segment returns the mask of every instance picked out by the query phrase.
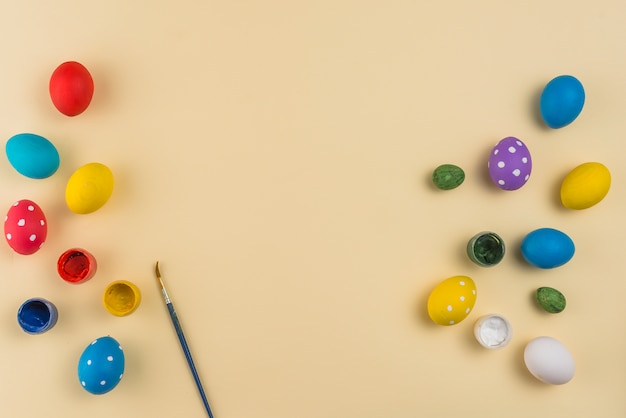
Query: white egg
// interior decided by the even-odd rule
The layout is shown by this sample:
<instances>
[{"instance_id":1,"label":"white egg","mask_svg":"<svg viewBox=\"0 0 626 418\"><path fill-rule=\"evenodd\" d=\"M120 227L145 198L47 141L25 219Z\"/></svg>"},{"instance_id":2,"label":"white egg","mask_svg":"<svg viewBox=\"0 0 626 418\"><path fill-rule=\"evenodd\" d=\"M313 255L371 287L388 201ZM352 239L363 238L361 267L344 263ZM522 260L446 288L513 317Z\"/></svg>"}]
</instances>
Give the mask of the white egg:
<instances>
[{"instance_id":1,"label":"white egg","mask_svg":"<svg viewBox=\"0 0 626 418\"><path fill-rule=\"evenodd\" d=\"M524 352L524 360L527 368L532 375L542 382L557 385L563 384L568 382L573 378L575 369L573 357L567 348L559 341L551 337L541 336L530 341L526 346Z\"/></svg>"}]
</instances>

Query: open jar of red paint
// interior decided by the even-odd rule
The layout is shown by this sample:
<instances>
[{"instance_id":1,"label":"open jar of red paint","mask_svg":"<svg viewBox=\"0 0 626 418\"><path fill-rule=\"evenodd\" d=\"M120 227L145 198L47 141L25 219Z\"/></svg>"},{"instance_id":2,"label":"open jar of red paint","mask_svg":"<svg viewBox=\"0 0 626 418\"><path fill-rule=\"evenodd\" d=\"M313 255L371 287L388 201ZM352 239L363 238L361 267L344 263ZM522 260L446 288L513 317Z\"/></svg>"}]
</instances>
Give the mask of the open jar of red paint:
<instances>
[{"instance_id":1,"label":"open jar of red paint","mask_svg":"<svg viewBox=\"0 0 626 418\"><path fill-rule=\"evenodd\" d=\"M59 258L57 264L57 271L61 278L67 282L74 284L82 283L88 280L94 276L97 269L97 265L95 257L86 250L79 248L73 248L64 252Z\"/></svg>"}]
</instances>

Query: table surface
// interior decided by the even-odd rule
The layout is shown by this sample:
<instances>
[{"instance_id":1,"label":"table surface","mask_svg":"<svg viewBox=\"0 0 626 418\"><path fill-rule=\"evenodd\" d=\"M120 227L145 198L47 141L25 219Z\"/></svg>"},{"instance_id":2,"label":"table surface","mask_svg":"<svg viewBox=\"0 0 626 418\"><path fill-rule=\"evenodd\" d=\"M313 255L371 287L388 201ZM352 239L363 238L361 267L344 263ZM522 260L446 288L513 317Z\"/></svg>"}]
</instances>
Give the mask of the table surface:
<instances>
[{"instance_id":1,"label":"table surface","mask_svg":"<svg viewBox=\"0 0 626 418\"><path fill-rule=\"evenodd\" d=\"M0 110L3 138L27 131L51 139L62 157L57 173L38 181L17 174L5 157L0 163L0 203L7 209L17 199L30 198L41 206L49 223L48 240L39 252L25 257L0 247L0 405L14 417L202 417L204 413L153 274L158 259L217 418L308 418L597 416L605 418L626 417L626 349L623 251L626 166L623 162L626 100L625 2L517 1L434 2L330 0L310 1L86 1L8 2L0 15L2 66ZM110 334L125 348L126 368L122 382L110 393L95 397L81 388L76 375L78 357L91 339ZM453 327L434 326L426 314L426 296L439 281L457 274L472 276L479 290L476 305L468 318ZM85 64L95 80L94 101L82 115L67 118L54 108L48 94L49 77L56 66L71 59ZM102 162L115 174L115 190L107 204L94 213L79 216L67 209L63 194L70 174L87 162ZM559 74L575 74L585 85L587 100L579 118L563 129L548 129L539 118L538 99L544 85ZM531 151L534 167L529 183L515 192L503 192L489 181L485 160L497 140L512 135L522 139ZM602 203L580 212L559 205L559 182L574 166L587 161L603 162L612 172L612 188ZM533 378L522 363L525 343L544 334L565 343L576 362L575 378L563 386L546 385ZM523 261L518 247L525 234L541 226L564 230L577 245L570 263L552 270L535 269ZM58 324L44 335L27 335L17 326L16 310L23 301L36 295L51 300L59 310ZM55 267L58 256L70 247L83 247L95 255L99 270L89 282L73 286L59 279ZM464 252L468 239L484 229L498 233L508 246L504 261L491 269L473 265ZM114 317L102 307L103 288L114 280L130 280L142 290L142 305L128 317ZM512 343L500 350L483 349L471 331L478 316L490 313L504 314L514 328ZM464 168L467 180L456 190L436 191L429 179L434 168L447 162ZM553 316L539 310L531 297L538 286L552 286L566 294L568 306Z\"/></svg>"}]
</instances>

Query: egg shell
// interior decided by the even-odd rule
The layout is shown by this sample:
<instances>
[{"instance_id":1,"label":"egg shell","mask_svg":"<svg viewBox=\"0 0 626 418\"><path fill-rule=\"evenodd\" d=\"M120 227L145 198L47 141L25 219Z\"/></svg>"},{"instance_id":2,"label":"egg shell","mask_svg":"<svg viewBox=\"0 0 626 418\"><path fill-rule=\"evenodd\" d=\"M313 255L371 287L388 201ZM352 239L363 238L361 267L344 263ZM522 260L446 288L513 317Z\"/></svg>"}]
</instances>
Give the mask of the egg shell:
<instances>
[{"instance_id":1,"label":"egg shell","mask_svg":"<svg viewBox=\"0 0 626 418\"><path fill-rule=\"evenodd\" d=\"M5 238L9 246L16 252L23 255L29 255L38 251L43 245L47 237L47 221L44 213L40 207L34 202L27 199L16 201L9 209L5 218L4 227Z\"/></svg>"},{"instance_id":2,"label":"egg shell","mask_svg":"<svg viewBox=\"0 0 626 418\"><path fill-rule=\"evenodd\" d=\"M15 170L19 173L27 177L35 179L41 179L49 177L56 172L60 164L60 159L59 154L55 146L47 139L41 136L30 133L21 133L10 137L6 144L5 150L8 160Z\"/></svg>"},{"instance_id":3,"label":"egg shell","mask_svg":"<svg viewBox=\"0 0 626 418\"><path fill-rule=\"evenodd\" d=\"M602 201L609 191L611 184L611 175L609 169L601 163L595 162L587 162L576 167L566 175L562 182L560 190L560 196L562 204L567 208L577 210L587 209Z\"/></svg>"},{"instance_id":4,"label":"egg shell","mask_svg":"<svg viewBox=\"0 0 626 418\"><path fill-rule=\"evenodd\" d=\"M519 189L529 180L532 169L532 161L529 149L521 140L515 137L507 137L500 140L493 148L487 163L490 176L494 184L501 189L510 191Z\"/></svg>"},{"instance_id":5,"label":"egg shell","mask_svg":"<svg viewBox=\"0 0 626 418\"><path fill-rule=\"evenodd\" d=\"M527 343L524 352L524 361L527 368L532 375L542 382L557 385L568 383L573 377L575 372L575 367L574 360L569 350L559 341L551 337L546 336L542 336L534 339Z\"/></svg>"},{"instance_id":6,"label":"egg shell","mask_svg":"<svg viewBox=\"0 0 626 418\"><path fill-rule=\"evenodd\" d=\"M432 181L435 186L436 187L441 190L451 190L456 188L464 182L465 178L465 172L459 167L453 164L442 164L435 169L432 174Z\"/></svg>"},{"instance_id":7,"label":"egg shell","mask_svg":"<svg viewBox=\"0 0 626 418\"><path fill-rule=\"evenodd\" d=\"M54 106L63 114L67 116L76 116L84 112L91 102L94 91L94 85L92 77L86 67L75 61L69 61L63 63L56 68L52 74L49 83L49 93Z\"/></svg>"},{"instance_id":8,"label":"egg shell","mask_svg":"<svg viewBox=\"0 0 626 418\"><path fill-rule=\"evenodd\" d=\"M65 195L67 207L73 212L79 214L89 214L101 208L109 199L112 194L114 185L114 178L112 172L106 165L95 162L83 165L72 174L67 183Z\"/></svg>"},{"instance_id":9,"label":"egg shell","mask_svg":"<svg viewBox=\"0 0 626 418\"><path fill-rule=\"evenodd\" d=\"M575 250L575 246L571 238L563 232L552 228L541 228L533 231L526 235L521 244L521 251L524 258L531 265L544 269L548 269L558 267L564 265L574 256Z\"/></svg>"},{"instance_id":10,"label":"egg shell","mask_svg":"<svg viewBox=\"0 0 626 418\"><path fill-rule=\"evenodd\" d=\"M96 339L85 348L80 357L78 363L78 378L81 385L86 391L96 395L107 393L116 387L122 378L125 370L125 357L121 345L113 338L109 336L105 336Z\"/></svg>"},{"instance_id":11,"label":"egg shell","mask_svg":"<svg viewBox=\"0 0 626 418\"><path fill-rule=\"evenodd\" d=\"M565 309L566 305L566 299L564 295L558 290L550 287L541 287L536 290L535 295L538 305L547 312L552 313L560 313Z\"/></svg>"},{"instance_id":12,"label":"egg shell","mask_svg":"<svg viewBox=\"0 0 626 418\"><path fill-rule=\"evenodd\" d=\"M562 75L554 78L544 87L540 99L540 112L544 121L550 128L557 129L568 125L574 121L579 115L584 107L585 99L585 92L582 84L576 77L569 75Z\"/></svg>"},{"instance_id":13,"label":"egg shell","mask_svg":"<svg viewBox=\"0 0 626 418\"><path fill-rule=\"evenodd\" d=\"M457 324L467 317L473 308L476 300L476 287L475 283L470 277L464 276L452 276L439 283L431 292L429 296L427 305L428 313L433 322L439 325L447 326Z\"/></svg>"}]
</instances>

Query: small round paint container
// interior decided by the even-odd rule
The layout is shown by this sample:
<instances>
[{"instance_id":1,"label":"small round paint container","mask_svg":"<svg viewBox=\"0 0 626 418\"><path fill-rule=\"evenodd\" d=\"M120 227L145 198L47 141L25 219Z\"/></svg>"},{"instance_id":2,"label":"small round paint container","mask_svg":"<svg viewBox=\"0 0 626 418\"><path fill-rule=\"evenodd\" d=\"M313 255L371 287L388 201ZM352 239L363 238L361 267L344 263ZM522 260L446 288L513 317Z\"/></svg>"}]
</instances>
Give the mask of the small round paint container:
<instances>
[{"instance_id":1,"label":"small round paint container","mask_svg":"<svg viewBox=\"0 0 626 418\"><path fill-rule=\"evenodd\" d=\"M138 287L129 281L123 280L111 282L106 288L103 297L103 303L108 312L116 316L125 316L131 313L139 306L141 299L141 294Z\"/></svg>"},{"instance_id":2,"label":"small round paint container","mask_svg":"<svg viewBox=\"0 0 626 418\"><path fill-rule=\"evenodd\" d=\"M17 319L18 323L24 332L35 335L44 333L54 327L58 319L58 312L56 306L51 302L42 298L31 298L22 303L17 312Z\"/></svg>"},{"instance_id":3,"label":"small round paint container","mask_svg":"<svg viewBox=\"0 0 626 418\"><path fill-rule=\"evenodd\" d=\"M92 254L85 250L80 248L73 248L64 252L59 258L57 262L57 270L60 277L66 282L74 284L80 284L90 279L95 275L97 268L97 263L95 258Z\"/></svg>"},{"instance_id":4,"label":"small round paint container","mask_svg":"<svg viewBox=\"0 0 626 418\"><path fill-rule=\"evenodd\" d=\"M497 314L489 314L481 317L475 322L474 329L474 335L477 341L484 347L490 349L498 349L502 348L508 344L512 337L512 329L511 325L507 319L501 315Z\"/></svg>"},{"instance_id":5,"label":"small round paint container","mask_svg":"<svg viewBox=\"0 0 626 418\"><path fill-rule=\"evenodd\" d=\"M477 234L470 239L467 245L467 255L473 262L483 267L489 267L494 266L502 260L505 254L505 245L503 240L500 236L493 232L486 231Z\"/></svg>"}]
</instances>

